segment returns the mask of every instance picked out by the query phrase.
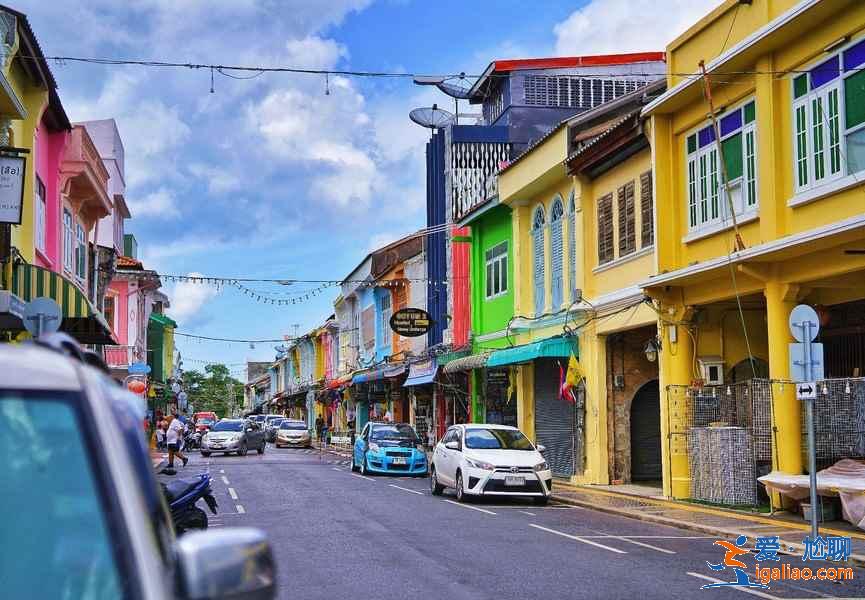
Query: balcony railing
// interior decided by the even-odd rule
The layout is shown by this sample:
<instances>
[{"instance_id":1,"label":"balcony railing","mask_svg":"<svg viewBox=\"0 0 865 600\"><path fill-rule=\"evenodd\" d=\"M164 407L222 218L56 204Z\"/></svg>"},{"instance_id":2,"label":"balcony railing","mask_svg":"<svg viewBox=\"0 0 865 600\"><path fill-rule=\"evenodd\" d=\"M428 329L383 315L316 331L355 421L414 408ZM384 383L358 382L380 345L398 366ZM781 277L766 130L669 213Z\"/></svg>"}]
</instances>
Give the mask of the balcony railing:
<instances>
[{"instance_id":1,"label":"balcony railing","mask_svg":"<svg viewBox=\"0 0 865 600\"><path fill-rule=\"evenodd\" d=\"M104 359L109 367L127 367L134 362L134 346L112 345L104 346Z\"/></svg>"}]
</instances>

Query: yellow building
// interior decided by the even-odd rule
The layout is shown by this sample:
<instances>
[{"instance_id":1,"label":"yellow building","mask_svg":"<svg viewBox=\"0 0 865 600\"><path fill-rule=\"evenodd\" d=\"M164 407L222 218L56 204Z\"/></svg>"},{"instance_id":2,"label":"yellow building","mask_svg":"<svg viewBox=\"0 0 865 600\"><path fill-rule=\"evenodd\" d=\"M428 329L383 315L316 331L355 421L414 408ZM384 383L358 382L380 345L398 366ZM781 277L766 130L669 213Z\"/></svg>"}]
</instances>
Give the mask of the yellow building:
<instances>
[{"instance_id":1,"label":"yellow building","mask_svg":"<svg viewBox=\"0 0 865 600\"><path fill-rule=\"evenodd\" d=\"M548 449L545 454L556 475L581 483L605 484L615 481L647 480L661 484L660 417L657 363L647 360L645 348L657 338L657 316L637 284L654 271L654 251L651 155L640 114L645 101L663 91L664 81L657 82L564 122L498 176L501 201L512 208L514 244L515 316L509 328L514 347L493 353L487 364L497 366L507 359L516 364L519 427ZM577 354L585 380L572 404L560 398L560 368L566 368L571 350Z\"/></svg>"},{"instance_id":2,"label":"yellow building","mask_svg":"<svg viewBox=\"0 0 865 600\"><path fill-rule=\"evenodd\" d=\"M660 310L663 447L665 492L674 496L706 498L706 449L726 435L718 460L730 461L747 482L770 469L799 474L804 466L800 403L791 384L789 314L797 303L811 304L820 314L826 383L818 383L818 437L824 440L817 458L821 466L865 452L852 412L864 391L860 377L865 369L865 196L865 63L865 3L855 0L754 0L750 3L728 0L668 45L668 91L643 109L651 124L657 211L657 274L643 283ZM758 488L740 493L731 490L716 501L746 501ZM700 71L704 63L711 93L706 95ZM748 458L728 455L737 446ZM711 423L729 425L725 432Z\"/></svg>"}]
</instances>

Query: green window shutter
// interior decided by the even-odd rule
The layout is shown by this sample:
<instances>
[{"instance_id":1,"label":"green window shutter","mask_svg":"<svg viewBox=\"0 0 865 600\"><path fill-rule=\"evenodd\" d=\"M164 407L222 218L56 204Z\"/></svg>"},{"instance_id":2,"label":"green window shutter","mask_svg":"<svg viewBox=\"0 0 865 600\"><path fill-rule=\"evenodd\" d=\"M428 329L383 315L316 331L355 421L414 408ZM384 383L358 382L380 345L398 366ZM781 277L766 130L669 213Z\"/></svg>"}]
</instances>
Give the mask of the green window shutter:
<instances>
[{"instance_id":1,"label":"green window shutter","mask_svg":"<svg viewBox=\"0 0 865 600\"><path fill-rule=\"evenodd\" d=\"M737 134L722 141L722 147L728 180L732 181L742 176L743 172L743 162L742 133Z\"/></svg>"},{"instance_id":2,"label":"green window shutter","mask_svg":"<svg viewBox=\"0 0 865 600\"><path fill-rule=\"evenodd\" d=\"M808 185L807 128L807 110L805 105L801 105L795 108L796 136L796 155L798 182L799 187Z\"/></svg>"},{"instance_id":3,"label":"green window shutter","mask_svg":"<svg viewBox=\"0 0 865 600\"><path fill-rule=\"evenodd\" d=\"M859 71L859 72L847 78L844 83L846 128L851 128L861 123L865 122L865 71Z\"/></svg>"},{"instance_id":4,"label":"green window shutter","mask_svg":"<svg viewBox=\"0 0 865 600\"><path fill-rule=\"evenodd\" d=\"M696 133L687 138L687 151L689 154L695 152L697 149L697 144Z\"/></svg>"},{"instance_id":5,"label":"green window shutter","mask_svg":"<svg viewBox=\"0 0 865 600\"><path fill-rule=\"evenodd\" d=\"M753 122L755 119L755 103L752 101L744 106L744 123L747 124Z\"/></svg>"},{"instance_id":6,"label":"green window shutter","mask_svg":"<svg viewBox=\"0 0 865 600\"><path fill-rule=\"evenodd\" d=\"M807 90L808 86L807 81L807 74L802 74L795 78L793 83L794 91L794 98L799 98L807 94Z\"/></svg>"}]
</instances>

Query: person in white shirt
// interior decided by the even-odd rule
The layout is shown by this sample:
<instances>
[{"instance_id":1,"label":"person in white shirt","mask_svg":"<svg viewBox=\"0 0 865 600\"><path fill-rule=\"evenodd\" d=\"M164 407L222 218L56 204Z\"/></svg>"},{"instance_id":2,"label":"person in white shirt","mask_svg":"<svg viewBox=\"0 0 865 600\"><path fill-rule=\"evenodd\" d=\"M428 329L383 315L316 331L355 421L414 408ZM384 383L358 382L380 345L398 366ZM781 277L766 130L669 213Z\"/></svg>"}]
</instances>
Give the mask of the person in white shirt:
<instances>
[{"instance_id":1,"label":"person in white shirt","mask_svg":"<svg viewBox=\"0 0 865 600\"><path fill-rule=\"evenodd\" d=\"M162 428L162 422L161 420L157 423L156 432L157 449L164 449L165 433Z\"/></svg>"},{"instance_id":2,"label":"person in white shirt","mask_svg":"<svg viewBox=\"0 0 865 600\"><path fill-rule=\"evenodd\" d=\"M175 412L172 417L166 433L166 440L169 452L168 461L168 468L174 468L174 457L176 456L182 460L184 467L188 462L188 457L184 456L181 451L181 442L184 425Z\"/></svg>"}]
</instances>

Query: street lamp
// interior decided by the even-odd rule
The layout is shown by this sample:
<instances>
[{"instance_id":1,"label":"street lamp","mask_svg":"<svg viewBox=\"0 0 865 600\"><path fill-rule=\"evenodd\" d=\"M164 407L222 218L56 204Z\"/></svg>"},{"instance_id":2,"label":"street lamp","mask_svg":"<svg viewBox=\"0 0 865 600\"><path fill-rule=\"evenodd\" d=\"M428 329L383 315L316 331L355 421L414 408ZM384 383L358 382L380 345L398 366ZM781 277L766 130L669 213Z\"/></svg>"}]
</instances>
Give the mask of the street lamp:
<instances>
[{"instance_id":1,"label":"street lamp","mask_svg":"<svg viewBox=\"0 0 865 600\"><path fill-rule=\"evenodd\" d=\"M661 348L661 343L657 336L648 341L645 346L644 351L647 360L653 363L657 361L658 355Z\"/></svg>"}]
</instances>

